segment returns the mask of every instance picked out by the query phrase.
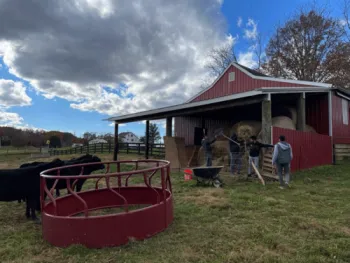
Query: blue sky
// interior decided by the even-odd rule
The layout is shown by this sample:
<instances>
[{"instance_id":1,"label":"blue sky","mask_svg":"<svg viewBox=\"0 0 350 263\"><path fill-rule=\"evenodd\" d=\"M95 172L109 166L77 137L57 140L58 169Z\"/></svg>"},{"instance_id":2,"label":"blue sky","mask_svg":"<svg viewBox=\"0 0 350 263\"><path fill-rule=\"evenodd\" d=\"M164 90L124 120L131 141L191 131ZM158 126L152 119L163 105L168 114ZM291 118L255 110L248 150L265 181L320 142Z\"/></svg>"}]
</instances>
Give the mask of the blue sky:
<instances>
[{"instance_id":1,"label":"blue sky","mask_svg":"<svg viewBox=\"0 0 350 263\"><path fill-rule=\"evenodd\" d=\"M0 123L22 127L31 127L52 130L68 131L80 136L86 131L102 133L113 132L113 127L101 120L110 116L179 103L198 91L197 83L190 82L200 74L205 74L205 70L200 68L198 56L180 56L181 52L197 53L203 56L208 49L227 40L227 36L238 37L235 42L235 50L242 63L254 63L254 58L249 57L249 48L253 39L250 34L260 33L265 41L273 34L275 26L289 18L297 8L309 3L311 1L299 0L284 1L278 0L253 0L241 1L225 0L222 5L209 14L206 5L218 0L203 0L201 5L187 6L184 0L183 16L191 22L179 23L178 17L170 18L172 6L157 7L160 14L166 16L169 27L165 30L156 24L162 19L151 21L149 26L139 22L142 16L137 9L130 13L130 27L137 21L134 35L121 34L116 38L114 47L109 43L114 41L110 29L101 32L101 28L109 27L108 20L117 19L116 10L109 0L103 0L101 5L89 5L85 10L79 10L79 15L69 16L71 26L68 31L60 31L62 27L51 25L52 37L56 38L57 47L53 50L47 42L47 28L30 28L31 22L35 25L34 21L16 21L9 16L4 33L0 32L0 80L12 80L23 85L23 92L31 99L30 106L18 97L18 105L4 106L6 96L0 92L0 112L13 114ZM98 16L94 15L96 30L93 37L87 38L89 24L83 30L79 30L79 25L87 17L91 18L94 11ZM323 1L315 1L321 5L327 4L332 15L341 18L340 1ZM132 131L138 135L143 135L145 127L143 123L133 123L120 127L120 131ZM179 44L165 51L162 41L170 35L169 30L173 30L179 40ZM75 39L74 43L81 41L80 46L73 46L72 41L64 43L65 35ZM157 36L147 37L145 33L149 33L154 25L158 30ZM12 8L27 10L20 1L12 1L18 4ZM164 133L164 122L157 122L162 136ZM39 36L34 45L27 36ZM36 13L26 17L33 20L42 14ZM87 47L86 39L92 39L93 47ZM97 44L99 52L107 51L95 56L94 48ZM125 40L135 36L139 34L129 45ZM181 73L183 65L188 65L189 69ZM51 17L59 14L54 10L50 10ZM119 51L129 56L124 59L118 53ZM52 53L59 53L63 55L51 58ZM142 45L145 40L149 41L146 48ZM175 49L175 55L165 57ZM24 51L14 44L19 42ZM150 43L158 48L149 49ZM73 51L63 60L64 54ZM101 39L95 39L97 34L101 34ZM139 59L131 58L136 53ZM7 13L11 12L11 7L7 7ZM119 88L123 82L126 88ZM19 120L10 122L12 117ZM108 60L115 55L113 62ZM151 13L149 17L158 17ZM84 64L79 67L77 61ZM15 23L23 23L22 27ZM123 21L128 24L128 18ZM149 7L152 12L155 8ZM9 93L14 91L8 88ZM169 63L163 63L168 59Z\"/></svg>"}]
</instances>

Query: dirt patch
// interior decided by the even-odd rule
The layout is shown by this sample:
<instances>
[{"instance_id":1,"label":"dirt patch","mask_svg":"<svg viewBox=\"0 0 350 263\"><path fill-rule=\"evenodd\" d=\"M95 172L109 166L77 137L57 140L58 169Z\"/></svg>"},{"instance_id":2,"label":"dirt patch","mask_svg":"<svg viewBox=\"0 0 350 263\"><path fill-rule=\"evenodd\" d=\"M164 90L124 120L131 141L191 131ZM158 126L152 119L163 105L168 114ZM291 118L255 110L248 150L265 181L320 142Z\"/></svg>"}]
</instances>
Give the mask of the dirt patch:
<instances>
[{"instance_id":1,"label":"dirt patch","mask_svg":"<svg viewBox=\"0 0 350 263\"><path fill-rule=\"evenodd\" d=\"M348 236L350 236L350 228L346 227L342 227L341 230L341 231L347 235Z\"/></svg>"},{"instance_id":2,"label":"dirt patch","mask_svg":"<svg viewBox=\"0 0 350 263\"><path fill-rule=\"evenodd\" d=\"M219 188L218 190L217 188L213 189L208 188L206 189L201 189L197 190L189 196L184 197L184 200L187 201L193 202L198 205L203 206L203 205L212 207L213 208L221 208L230 207L231 205L227 196L226 195L224 190Z\"/></svg>"}]
</instances>

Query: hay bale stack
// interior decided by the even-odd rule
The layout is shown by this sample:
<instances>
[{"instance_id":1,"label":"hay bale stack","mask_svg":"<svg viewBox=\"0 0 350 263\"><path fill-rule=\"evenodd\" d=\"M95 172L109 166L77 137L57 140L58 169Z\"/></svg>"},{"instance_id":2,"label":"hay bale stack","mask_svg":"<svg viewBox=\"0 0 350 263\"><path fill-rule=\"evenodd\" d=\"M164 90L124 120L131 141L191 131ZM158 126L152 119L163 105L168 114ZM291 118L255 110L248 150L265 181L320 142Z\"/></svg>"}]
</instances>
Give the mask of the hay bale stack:
<instances>
[{"instance_id":1,"label":"hay bale stack","mask_svg":"<svg viewBox=\"0 0 350 263\"><path fill-rule=\"evenodd\" d=\"M280 116L272 118L272 126L282 128L294 130L296 130L296 127L292 119L285 116Z\"/></svg>"},{"instance_id":2,"label":"hay bale stack","mask_svg":"<svg viewBox=\"0 0 350 263\"><path fill-rule=\"evenodd\" d=\"M297 123L297 112L295 108L289 107L288 109L292 117L292 120L295 126Z\"/></svg>"},{"instance_id":3,"label":"hay bale stack","mask_svg":"<svg viewBox=\"0 0 350 263\"><path fill-rule=\"evenodd\" d=\"M226 160L222 159L229 156L229 145L227 140L225 139L220 139L213 143L212 145L213 165L223 165L225 161ZM204 166L206 161L205 158L205 153L202 147L198 150L198 155L197 159L199 166Z\"/></svg>"},{"instance_id":4,"label":"hay bale stack","mask_svg":"<svg viewBox=\"0 0 350 263\"><path fill-rule=\"evenodd\" d=\"M292 119L285 116L280 116L272 118L272 126L282 128L294 130L296 130L296 128L295 124L294 124ZM258 140L262 140L262 132L261 130L257 137Z\"/></svg>"},{"instance_id":5,"label":"hay bale stack","mask_svg":"<svg viewBox=\"0 0 350 263\"><path fill-rule=\"evenodd\" d=\"M237 134L238 138L245 140L247 140L252 136L256 136L261 130L261 122L255 121L242 121L235 124L230 131L230 135L234 132Z\"/></svg>"},{"instance_id":6,"label":"hay bale stack","mask_svg":"<svg viewBox=\"0 0 350 263\"><path fill-rule=\"evenodd\" d=\"M311 126L310 125L306 125L305 127L305 131L308 132L317 133L315 129Z\"/></svg>"}]
</instances>

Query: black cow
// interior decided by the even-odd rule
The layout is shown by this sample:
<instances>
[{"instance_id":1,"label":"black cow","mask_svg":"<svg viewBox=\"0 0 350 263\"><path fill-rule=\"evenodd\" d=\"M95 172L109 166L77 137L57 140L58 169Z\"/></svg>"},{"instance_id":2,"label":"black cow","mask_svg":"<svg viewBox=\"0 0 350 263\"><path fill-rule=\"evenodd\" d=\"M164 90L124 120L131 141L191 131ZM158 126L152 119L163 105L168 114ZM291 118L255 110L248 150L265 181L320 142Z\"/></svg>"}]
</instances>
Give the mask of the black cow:
<instances>
[{"instance_id":1,"label":"black cow","mask_svg":"<svg viewBox=\"0 0 350 263\"><path fill-rule=\"evenodd\" d=\"M83 175L89 175L93 172L97 170L101 170L105 168L105 166L99 162L102 160L98 157L87 154L78 158L69 160L70 161L65 161L65 166L79 164L98 163L94 165L88 165L84 166L83 171ZM60 171L60 175L63 176L76 175L80 175L82 169L82 165L77 167L65 168ZM59 189L67 189L66 180L59 180L55 188L56 190L56 196L60 196ZM85 183L86 179L78 179L76 185L76 192L80 192L84 183ZM55 181L54 179L47 179L47 185L49 189L52 187ZM70 179L70 183L72 187L75 179ZM58 171L54 171L49 174L56 175Z\"/></svg>"},{"instance_id":2,"label":"black cow","mask_svg":"<svg viewBox=\"0 0 350 263\"><path fill-rule=\"evenodd\" d=\"M89 154L87 154L77 158L73 158L70 160L64 160L65 166L70 165L88 163L97 162L101 162L101 159L96 156L93 156ZM81 172L81 167L73 167L75 168L64 169L60 171L60 174L64 176L65 175L79 175ZM96 170L105 169L104 165L100 164L96 165L85 166L83 175L88 175L92 172ZM66 183L66 182L62 180L61 179L55 187L56 191L56 197L60 196L60 189L64 189L67 188ZM77 192L80 192L84 183L87 179L80 179L79 181L78 179L76 186ZM20 168L23 168L45 163L46 162L34 162L32 163L26 163L21 165ZM48 179L48 187L52 187L53 186L54 180L52 180ZM58 171L53 171L55 172L51 172L51 175L56 175ZM71 186L74 181L75 180L71 180Z\"/></svg>"},{"instance_id":3,"label":"black cow","mask_svg":"<svg viewBox=\"0 0 350 263\"><path fill-rule=\"evenodd\" d=\"M26 201L26 215L29 219L30 215L33 220L38 220L35 213L35 210L38 210L40 202L40 173L45 170L61 166L65 164L62 160L56 159L49 163L40 164L36 166L32 167L28 167L19 169L8 169L0 170L0 201L6 201L6 202L19 200L24 198Z\"/></svg>"}]
</instances>

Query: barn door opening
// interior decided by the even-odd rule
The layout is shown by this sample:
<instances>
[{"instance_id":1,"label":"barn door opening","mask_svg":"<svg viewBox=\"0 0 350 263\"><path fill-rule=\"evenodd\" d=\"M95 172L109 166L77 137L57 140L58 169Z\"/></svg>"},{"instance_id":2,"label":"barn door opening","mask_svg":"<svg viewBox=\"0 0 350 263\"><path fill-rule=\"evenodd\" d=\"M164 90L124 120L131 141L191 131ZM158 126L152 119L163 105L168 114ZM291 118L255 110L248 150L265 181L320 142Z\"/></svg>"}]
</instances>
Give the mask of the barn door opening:
<instances>
[{"instance_id":1,"label":"barn door opening","mask_svg":"<svg viewBox=\"0 0 350 263\"><path fill-rule=\"evenodd\" d=\"M203 138L204 134L205 131L205 135L207 133L207 129L202 128L198 127L195 127L194 130L194 145L197 146L201 146L201 142Z\"/></svg>"}]
</instances>

